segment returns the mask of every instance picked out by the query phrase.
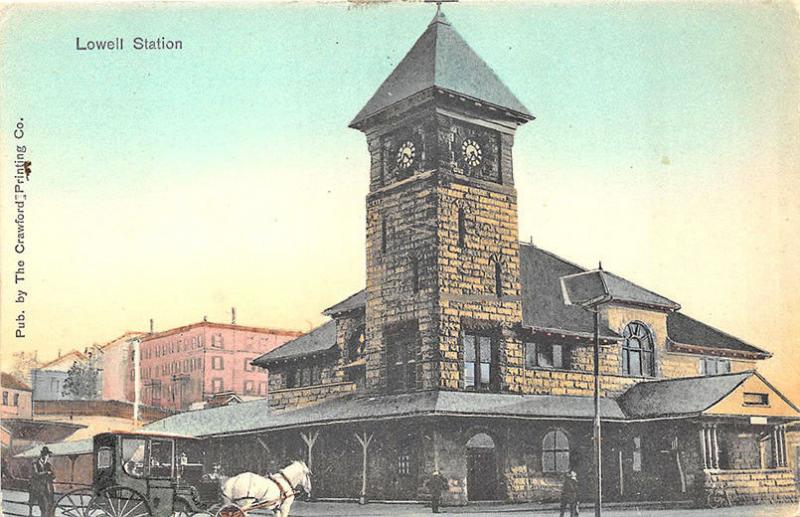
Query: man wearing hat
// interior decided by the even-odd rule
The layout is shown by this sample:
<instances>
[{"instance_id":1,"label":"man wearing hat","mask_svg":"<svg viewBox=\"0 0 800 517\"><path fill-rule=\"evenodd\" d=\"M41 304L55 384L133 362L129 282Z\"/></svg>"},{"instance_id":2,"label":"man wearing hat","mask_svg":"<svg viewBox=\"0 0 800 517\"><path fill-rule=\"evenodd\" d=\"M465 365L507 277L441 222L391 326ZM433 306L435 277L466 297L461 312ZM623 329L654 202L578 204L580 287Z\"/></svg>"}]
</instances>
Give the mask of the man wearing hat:
<instances>
[{"instance_id":1,"label":"man wearing hat","mask_svg":"<svg viewBox=\"0 0 800 517\"><path fill-rule=\"evenodd\" d=\"M50 459L52 453L48 447L44 446L41 451L38 459L33 462L30 484L30 502L39 506L42 517L54 517L54 486L53 484L54 476Z\"/></svg>"}]
</instances>

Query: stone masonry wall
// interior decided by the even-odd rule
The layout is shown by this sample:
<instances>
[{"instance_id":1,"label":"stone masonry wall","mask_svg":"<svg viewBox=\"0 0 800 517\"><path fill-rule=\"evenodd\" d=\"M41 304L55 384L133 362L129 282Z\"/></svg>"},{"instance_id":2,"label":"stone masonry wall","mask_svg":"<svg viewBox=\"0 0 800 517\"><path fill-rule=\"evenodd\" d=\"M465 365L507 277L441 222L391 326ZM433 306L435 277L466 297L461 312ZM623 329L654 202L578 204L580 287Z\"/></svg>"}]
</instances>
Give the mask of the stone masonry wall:
<instances>
[{"instance_id":1,"label":"stone masonry wall","mask_svg":"<svg viewBox=\"0 0 800 517\"><path fill-rule=\"evenodd\" d=\"M271 409L277 410L294 408L317 403L328 400L345 396L355 391L356 385L350 382L340 382L306 387L287 389L271 390L269 394L269 404Z\"/></svg>"},{"instance_id":2,"label":"stone masonry wall","mask_svg":"<svg viewBox=\"0 0 800 517\"><path fill-rule=\"evenodd\" d=\"M772 503L783 503L797 501L797 492L794 475L791 470L787 469L763 470L758 469L705 471L705 477L703 499L700 503L705 503L709 495L714 498L728 499L733 504Z\"/></svg>"},{"instance_id":3,"label":"stone masonry wall","mask_svg":"<svg viewBox=\"0 0 800 517\"><path fill-rule=\"evenodd\" d=\"M474 182L468 184L465 179L448 175L442 175L438 191L440 201L438 213L439 245L438 266L439 270L440 338L438 345L441 360L438 386L445 389L464 389L462 378L463 352L461 340L464 330L491 330L499 341L496 360L501 391L515 389L523 359L511 353L514 336L513 327L522 320L516 192L511 188ZM495 264L498 260L501 265L501 280L502 290L499 296L496 290ZM464 243L459 243L458 215L460 209L464 214Z\"/></svg>"}]
</instances>

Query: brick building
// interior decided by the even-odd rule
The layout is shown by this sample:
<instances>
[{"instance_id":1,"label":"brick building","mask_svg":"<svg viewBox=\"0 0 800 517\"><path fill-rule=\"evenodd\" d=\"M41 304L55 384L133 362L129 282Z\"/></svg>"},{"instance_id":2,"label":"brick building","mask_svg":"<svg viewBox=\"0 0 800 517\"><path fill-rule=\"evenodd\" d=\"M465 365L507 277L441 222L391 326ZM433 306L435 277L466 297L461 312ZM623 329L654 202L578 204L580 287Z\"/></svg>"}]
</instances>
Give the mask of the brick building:
<instances>
[{"instance_id":1,"label":"brick building","mask_svg":"<svg viewBox=\"0 0 800 517\"><path fill-rule=\"evenodd\" d=\"M132 382L129 372L132 367L132 349L134 339L145 336L143 332L129 331L101 346L95 347L95 353L98 354L99 364L102 369L102 400L111 401L126 401L133 402L131 397L133 393Z\"/></svg>"},{"instance_id":2,"label":"brick building","mask_svg":"<svg viewBox=\"0 0 800 517\"><path fill-rule=\"evenodd\" d=\"M265 397L268 389L267 372L250 364L253 359L300 335L295 331L208 322L204 321L140 337L141 402L148 405L179 410L185 410L195 403L204 401L214 394L225 392L244 396ZM128 400L133 400L135 375L132 348L129 353L131 357L127 374Z\"/></svg>"},{"instance_id":3,"label":"brick building","mask_svg":"<svg viewBox=\"0 0 800 517\"><path fill-rule=\"evenodd\" d=\"M324 310L330 322L257 358L253 364L269 369L269 400L177 415L150 425L151 430L199 435L207 461L223 461L227 473L273 470L288 460L303 456L313 467L316 496L406 500L426 497L422 483L436 467L450 481L444 502L462 505L470 500L557 501L565 470L573 467L579 475L583 500L592 500L593 316L582 309L564 304L559 277L586 270L545 250L519 242L512 151L516 128L534 118L439 12L422 35L350 125L365 133L371 162L366 224L367 288ZM723 494L734 503L795 500L796 455L796 433L787 433L800 418L800 411L754 369L770 353L681 313L679 304L608 271L599 271L615 300L601 307L600 406L603 423L603 488L608 500L706 500L709 494Z\"/></svg>"}]
</instances>

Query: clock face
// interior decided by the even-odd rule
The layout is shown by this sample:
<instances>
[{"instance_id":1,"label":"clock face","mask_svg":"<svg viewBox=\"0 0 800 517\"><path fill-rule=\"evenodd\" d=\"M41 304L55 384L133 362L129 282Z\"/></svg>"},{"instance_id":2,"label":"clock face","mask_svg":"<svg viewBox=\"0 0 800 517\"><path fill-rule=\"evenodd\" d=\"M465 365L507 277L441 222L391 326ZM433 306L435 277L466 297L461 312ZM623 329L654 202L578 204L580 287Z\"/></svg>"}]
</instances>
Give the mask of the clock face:
<instances>
[{"instance_id":1,"label":"clock face","mask_svg":"<svg viewBox=\"0 0 800 517\"><path fill-rule=\"evenodd\" d=\"M482 150L479 144L475 140L468 138L462 142L462 154L467 164L473 167L478 166L482 160Z\"/></svg>"},{"instance_id":2,"label":"clock face","mask_svg":"<svg viewBox=\"0 0 800 517\"><path fill-rule=\"evenodd\" d=\"M398 167L405 169L409 168L413 163L416 157L416 148L413 142L409 140L401 144L397 151L396 160Z\"/></svg>"}]
</instances>

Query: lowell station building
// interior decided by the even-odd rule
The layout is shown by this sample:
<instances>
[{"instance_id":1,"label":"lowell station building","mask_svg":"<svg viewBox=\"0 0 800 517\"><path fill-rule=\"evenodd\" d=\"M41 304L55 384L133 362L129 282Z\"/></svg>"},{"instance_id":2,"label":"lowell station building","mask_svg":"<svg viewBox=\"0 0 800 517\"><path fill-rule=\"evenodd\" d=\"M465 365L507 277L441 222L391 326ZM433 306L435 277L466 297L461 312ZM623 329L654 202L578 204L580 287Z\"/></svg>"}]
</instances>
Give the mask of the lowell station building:
<instances>
[{"instance_id":1,"label":"lowell station building","mask_svg":"<svg viewBox=\"0 0 800 517\"><path fill-rule=\"evenodd\" d=\"M204 436L207 462L222 462L228 474L249 470L266 473L299 456L312 464L315 496L405 500L426 498L423 482L436 468L450 481L444 501L457 505L473 500L549 501L558 498L564 471L576 469L585 500L592 500L593 316L577 307L564 305L559 277L584 271L580 266L518 239L518 211L512 157L515 129L534 118L441 14L437 14L420 38L350 124L365 134L371 160L366 227L367 287L327 309L328 323L257 358L253 363L269 370L269 400L180 414L148 426L152 429ZM600 404L603 426L603 489L609 500L705 500L709 492L726 493L733 503L794 500L797 433L786 431L800 416L799 409L754 369L770 353L681 313L678 303L605 270L601 273L615 301L601 307Z\"/></svg>"}]
</instances>

